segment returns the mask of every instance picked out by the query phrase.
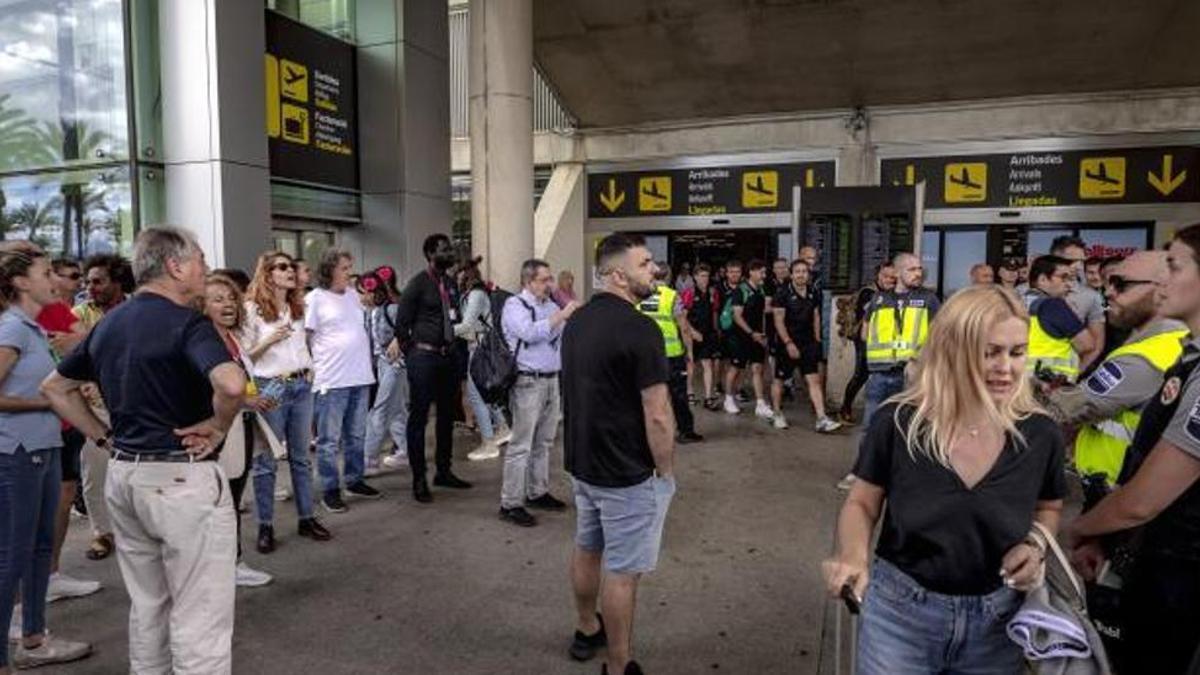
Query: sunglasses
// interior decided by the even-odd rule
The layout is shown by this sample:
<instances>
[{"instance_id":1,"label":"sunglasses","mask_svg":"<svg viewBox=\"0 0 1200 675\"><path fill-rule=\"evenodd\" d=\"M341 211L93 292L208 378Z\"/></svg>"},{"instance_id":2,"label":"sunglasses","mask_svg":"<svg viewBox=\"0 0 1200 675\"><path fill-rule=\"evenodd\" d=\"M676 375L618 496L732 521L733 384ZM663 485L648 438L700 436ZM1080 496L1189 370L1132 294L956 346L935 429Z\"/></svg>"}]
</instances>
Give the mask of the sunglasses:
<instances>
[{"instance_id":1,"label":"sunglasses","mask_svg":"<svg viewBox=\"0 0 1200 675\"><path fill-rule=\"evenodd\" d=\"M1132 287L1147 284L1153 284L1157 282L1149 280L1127 279L1119 275L1110 275L1106 281L1106 285L1111 288L1119 294L1123 293Z\"/></svg>"},{"instance_id":2,"label":"sunglasses","mask_svg":"<svg viewBox=\"0 0 1200 675\"><path fill-rule=\"evenodd\" d=\"M274 264L269 268L275 271L288 271L294 269L295 267L294 263L282 262L278 262Z\"/></svg>"},{"instance_id":3,"label":"sunglasses","mask_svg":"<svg viewBox=\"0 0 1200 675\"><path fill-rule=\"evenodd\" d=\"M59 274L59 276L73 281L77 281L82 278L82 274L79 272L72 272L74 273Z\"/></svg>"}]
</instances>

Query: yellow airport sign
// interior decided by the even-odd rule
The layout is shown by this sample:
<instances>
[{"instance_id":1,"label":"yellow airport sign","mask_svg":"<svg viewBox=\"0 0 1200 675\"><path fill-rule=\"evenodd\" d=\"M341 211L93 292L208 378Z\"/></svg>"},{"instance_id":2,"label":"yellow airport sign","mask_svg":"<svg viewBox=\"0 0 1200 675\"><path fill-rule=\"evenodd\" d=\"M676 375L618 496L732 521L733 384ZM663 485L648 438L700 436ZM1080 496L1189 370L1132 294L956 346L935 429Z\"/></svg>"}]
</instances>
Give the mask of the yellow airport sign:
<instances>
[{"instance_id":1,"label":"yellow airport sign","mask_svg":"<svg viewBox=\"0 0 1200 675\"><path fill-rule=\"evenodd\" d=\"M1079 182L1079 195L1081 199L1118 199L1124 197L1126 189L1126 157L1089 157L1080 159Z\"/></svg>"},{"instance_id":2,"label":"yellow airport sign","mask_svg":"<svg viewBox=\"0 0 1200 675\"><path fill-rule=\"evenodd\" d=\"M743 174L741 200L743 208L767 208L777 206L779 197L778 186L778 171L748 171Z\"/></svg>"},{"instance_id":3,"label":"yellow airport sign","mask_svg":"<svg viewBox=\"0 0 1200 675\"><path fill-rule=\"evenodd\" d=\"M949 163L945 165L944 188L944 200L947 204L984 202L987 198L987 174L988 168L986 162L969 162L967 163Z\"/></svg>"},{"instance_id":4,"label":"yellow airport sign","mask_svg":"<svg viewBox=\"0 0 1200 675\"><path fill-rule=\"evenodd\" d=\"M284 97L302 103L306 103L309 97L308 70L306 66L286 59L280 59L280 80L281 92Z\"/></svg>"},{"instance_id":5,"label":"yellow airport sign","mask_svg":"<svg viewBox=\"0 0 1200 675\"><path fill-rule=\"evenodd\" d=\"M281 130L281 113L279 95L279 67L278 60L273 55L265 54L265 63L266 105L266 125L268 136L272 138L279 138Z\"/></svg>"},{"instance_id":6,"label":"yellow airport sign","mask_svg":"<svg viewBox=\"0 0 1200 675\"><path fill-rule=\"evenodd\" d=\"M640 212L667 212L671 210L671 176L651 176L639 178L638 183L638 206Z\"/></svg>"},{"instance_id":7,"label":"yellow airport sign","mask_svg":"<svg viewBox=\"0 0 1200 675\"><path fill-rule=\"evenodd\" d=\"M309 144L309 113L305 108L287 103L282 103L282 136L284 140L300 144Z\"/></svg>"}]
</instances>

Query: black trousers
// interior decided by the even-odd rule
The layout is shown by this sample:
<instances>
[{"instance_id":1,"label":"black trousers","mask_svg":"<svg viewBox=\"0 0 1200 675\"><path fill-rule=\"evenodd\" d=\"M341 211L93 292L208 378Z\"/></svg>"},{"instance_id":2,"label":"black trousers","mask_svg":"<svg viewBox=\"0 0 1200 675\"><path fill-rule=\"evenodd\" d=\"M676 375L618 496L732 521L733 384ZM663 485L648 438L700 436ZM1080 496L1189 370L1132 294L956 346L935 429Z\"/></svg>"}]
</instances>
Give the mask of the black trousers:
<instances>
[{"instance_id":1,"label":"black trousers","mask_svg":"<svg viewBox=\"0 0 1200 675\"><path fill-rule=\"evenodd\" d=\"M694 432L694 418L689 406L687 388L687 361L686 356L668 358L669 363L670 375L668 386L678 434L685 434Z\"/></svg>"},{"instance_id":2,"label":"black trousers","mask_svg":"<svg viewBox=\"0 0 1200 675\"><path fill-rule=\"evenodd\" d=\"M859 392L865 384L869 376L866 343L860 339L854 339L854 344L856 357L855 370L846 388L842 401L842 412L849 413L853 407L853 403Z\"/></svg>"},{"instance_id":3,"label":"black trousers","mask_svg":"<svg viewBox=\"0 0 1200 675\"><path fill-rule=\"evenodd\" d=\"M439 474L449 474L452 461L452 440L454 413L459 385L459 371L454 357L413 348L407 355L407 372L409 385L410 407L406 432L409 462L414 481L424 479L427 474L425 446L426 430L431 405L437 404L436 432L436 469Z\"/></svg>"},{"instance_id":4,"label":"black trousers","mask_svg":"<svg viewBox=\"0 0 1200 675\"><path fill-rule=\"evenodd\" d=\"M1158 556L1144 555L1139 557L1122 590L1121 609L1123 621L1121 659L1125 663L1117 663L1119 673L1153 673L1157 675L1185 675L1200 645L1200 566L1195 562Z\"/></svg>"}]
</instances>

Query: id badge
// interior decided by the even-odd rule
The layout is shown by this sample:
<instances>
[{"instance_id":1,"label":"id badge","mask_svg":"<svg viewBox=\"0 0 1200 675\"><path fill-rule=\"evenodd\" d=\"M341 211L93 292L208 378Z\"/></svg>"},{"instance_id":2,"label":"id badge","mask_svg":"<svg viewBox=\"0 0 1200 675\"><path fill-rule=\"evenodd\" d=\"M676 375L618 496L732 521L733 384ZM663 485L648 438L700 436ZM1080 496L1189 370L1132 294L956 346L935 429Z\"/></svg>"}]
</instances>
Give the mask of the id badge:
<instances>
[{"instance_id":1,"label":"id badge","mask_svg":"<svg viewBox=\"0 0 1200 675\"><path fill-rule=\"evenodd\" d=\"M448 311L448 315L451 322L458 322L458 312L456 308L450 308Z\"/></svg>"}]
</instances>

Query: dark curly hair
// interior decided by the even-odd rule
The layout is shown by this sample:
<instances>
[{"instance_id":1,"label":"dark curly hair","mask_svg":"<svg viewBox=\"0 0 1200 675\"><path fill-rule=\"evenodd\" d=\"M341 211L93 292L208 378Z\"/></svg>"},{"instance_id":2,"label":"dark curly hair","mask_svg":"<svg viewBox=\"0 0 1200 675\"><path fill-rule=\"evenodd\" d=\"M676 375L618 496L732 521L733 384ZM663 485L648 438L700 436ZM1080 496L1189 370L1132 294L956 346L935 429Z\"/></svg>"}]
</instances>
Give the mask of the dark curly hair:
<instances>
[{"instance_id":1,"label":"dark curly hair","mask_svg":"<svg viewBox=\"0 0 1200 675\"><path fill-rule=\"evenodd\" d=\"M131 294L135 288L135 280L131 264L128 260L121 256L113 254L96 254L85 259L82 270L85 275L93 268L104 268L111 280L118 283L125 294Z\"/></svg>"}]
</instances>

